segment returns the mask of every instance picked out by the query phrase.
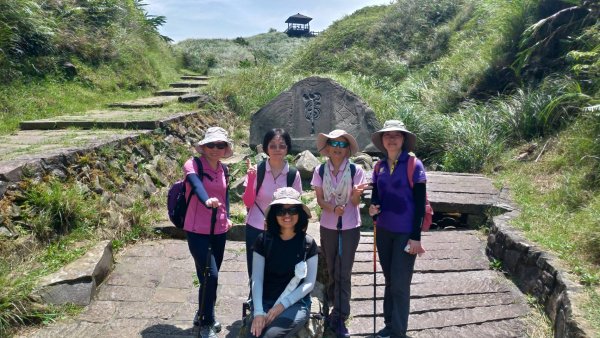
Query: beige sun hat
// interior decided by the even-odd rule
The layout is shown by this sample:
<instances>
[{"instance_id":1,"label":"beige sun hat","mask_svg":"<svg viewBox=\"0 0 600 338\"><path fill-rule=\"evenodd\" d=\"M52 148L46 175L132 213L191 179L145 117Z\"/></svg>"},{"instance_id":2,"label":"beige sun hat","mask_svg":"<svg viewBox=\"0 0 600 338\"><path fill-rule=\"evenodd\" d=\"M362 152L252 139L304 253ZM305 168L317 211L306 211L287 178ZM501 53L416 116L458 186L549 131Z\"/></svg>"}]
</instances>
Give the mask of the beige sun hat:
<instances>
[{"instance_id":1,"label":"beige sun hat","mask_svg":"<svg viewBox=\"0 0 600 338\"><path fill-rule=\"evenodd\" d=\"M385 154L387 152L383 145L382 136L384 132L393 131L401 131L404 135L403 149L410 152L414 151L416 143L416 135L406 129L404 123L398 120L386 120L382 129L372 134L371 138L373 145Z\"/></svg>"},{"instance_id":2,"label":"beige sun hat","mask_svg":"<svg viewBox=\"0 0 600 338\"><path fill-rule=\"evenodd\" d=\"M327 143L328 139L333 139L337 138L342 137L346 138L350 145L350 152L349 156L353 156L354 154L358 152L359 148L358 144L355 138L350 134L345 131L340 129L332 130L329 134L320 133L317 137L317 148L321 155L328 156L327 151Z\"/></svg>"},{"instance_id":3,"label":"beige sun hat","mask_svg":"<svg viewBox=\"0 0 600 338\"><path fill-rule=\"evenodd\" d=\"M228 145L224 158L230 158L233 154L233 142L229 139L228 134L226 130L220 127L209 127L206 131L203 139L197 143L197 147L196 148L199 153L203 152L201 146L209 143L218 142L226 142Z\"/></svg>"},{"instance_id":4,"label":"beige sun hat","mask_svg":"<svg viewBox=\"0 0 600 338\"><path fill-rule=\"evenodd\" d=\"M285 204L294 205L301 205L306 214L309 219L312 218L310 210L301 200L300 196L300 192L291 187L283 187L276 190L273 195L273 200L265 210L265 215L268 215L270 210L271 206L276 205L287 205Z\"/></svg>"}]
</instances>

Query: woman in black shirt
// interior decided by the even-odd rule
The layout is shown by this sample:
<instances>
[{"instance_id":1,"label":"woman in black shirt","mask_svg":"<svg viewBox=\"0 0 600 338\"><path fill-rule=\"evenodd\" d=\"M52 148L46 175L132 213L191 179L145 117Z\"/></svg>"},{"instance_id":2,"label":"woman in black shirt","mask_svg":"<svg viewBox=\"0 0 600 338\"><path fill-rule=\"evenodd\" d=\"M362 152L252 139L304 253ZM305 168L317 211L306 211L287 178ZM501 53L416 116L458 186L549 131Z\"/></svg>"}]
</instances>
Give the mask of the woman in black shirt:
<instances>
[{"instance_id":1,"label":"woman in black shirt","mask_svg":"<svg viewBox=\"0 0 600 338\"><path fill-rule=\"evenodd\" d=\"M293 335L301 329L308 319L310 308L310 293L314 287L316 279L318 261L317 246L315 242L306 232L308 220L311 216L309 209L300 201L300 193L293 188L286 187L275 190L274 199L266 210L266 231L258 237L254 245L252 272L252 287L253 319L249 337L288 337Z\"/></svg>"}]
</instances>

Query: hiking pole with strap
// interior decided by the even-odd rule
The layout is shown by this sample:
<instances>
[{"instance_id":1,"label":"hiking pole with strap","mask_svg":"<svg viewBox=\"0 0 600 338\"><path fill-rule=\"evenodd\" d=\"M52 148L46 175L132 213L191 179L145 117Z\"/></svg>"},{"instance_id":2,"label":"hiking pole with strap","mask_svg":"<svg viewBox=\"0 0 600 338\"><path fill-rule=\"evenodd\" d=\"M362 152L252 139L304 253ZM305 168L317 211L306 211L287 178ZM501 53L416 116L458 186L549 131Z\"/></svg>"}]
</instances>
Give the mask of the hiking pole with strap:
<instances>
[{"instance_id":1,"label":"hiking pole with strap","mask_svg":"<svg viewBox=\"0 0 600 338\"><path fill-rule=\"evenodd\" d=\"M200 322L200 326L202 326L201 323L204 313L204 306L206 298L207 280L210 274L210 267L212 252L212 242L214 234L214 229L216 224L217 214L217 207L212 207L211 222L210 232L205 265L203 275L203 279L201 287L202 288L201 295L201 300L199 309L199 313L198 317ZM200 337L201 330L198 330L198 336Z\"/></svg>"},{"instance_id":2,"label":"hiking pole with strap","mask_svg":"<svg viewBox=\"0 0 600 338\"><path fill-rule=\"evenodd\" d=\"M377 286L376 277L376 273L377 267L376 269L377 257L376 235L377 219L378 215L376 214L372 216L373 224L373 337L376 337L376 284Z\"/></svg>"},{"instance_id":3,"label":"hiking pole with strap","mask_svg":"<svg viewBox=\"0 0 600 338\"><path fill-rule=\"evenodd\" d=\"M339 276L338 285L338 302L339 306L338 321L336 336L338 337L342 336L339 333L341 329L343 319L341 313L341 301L342 287L341 283L342 275L341 270L342 272L342 216L338 216L337 224L338 240L338 255L339 263L338 278Z\"/></svg>"}]
</instances>

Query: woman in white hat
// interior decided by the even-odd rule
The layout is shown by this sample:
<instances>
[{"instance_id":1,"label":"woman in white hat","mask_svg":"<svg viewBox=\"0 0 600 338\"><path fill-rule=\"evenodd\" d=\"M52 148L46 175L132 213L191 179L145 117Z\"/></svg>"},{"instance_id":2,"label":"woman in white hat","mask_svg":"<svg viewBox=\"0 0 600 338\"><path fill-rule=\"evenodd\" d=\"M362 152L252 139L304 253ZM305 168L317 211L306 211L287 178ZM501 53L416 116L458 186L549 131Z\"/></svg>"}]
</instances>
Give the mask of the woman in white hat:
<instances>
[{"instance_id":1,"label":"woman in white hat","mask_svg":"<svg viewBox=\"0 0 600 338\"><path fill-rule=\"evenodd\" d=\"M373 186L372 201L369 212L372 217L378 214L376 243L380 262L385 277L384 310L385 327L379 331L376 337L406 337L410 302L410 288L416 255L424 252L421 243L421 227L425 211L426 174L421 160L416 159L413 177L414 186L411 190L407 172L408 163L416 144L416 136L405 128L403 123L397 120L387 120L382 129L372 134L372 143L385 154L384 159L378 162L373 173Z\"/></svg>"},{"instance_id":2,"label":"woman in white hat","mask_svg":"<svg viewBox=\"0 0 600 338\"><path fill-rule=\"evenodd\" d=\"M201 285L206 285L204 304L201 319L197 311L194 321L194 325L200 325L200 337L217 337L215 331L220 331L220 324L216 322L214 307L216 302L218 281L218 272L222 263L226 239L226 234L232 223L228 218L229 202L227 187L228 172L226 167L220 160L233 155L232 144L225 129L218 127L210 127L206 131L203 139L197 143L196 149L202 156L191 158L185 162L183 168L185 176L187 194L193 193L197 198L191 198L187 210L183 229L187 232L188 247L194 259L198 278ZM204 275L209 243L210 243L212 256L209 276L205 284ZM214 235L211 236L211 208L217 208L217 217L214 226ZM199 304L202 304L202 293L199 289Z\"/></svg>"},{"instance_id":3,"label":"woman in white hat","mask_svg":"<svg viewBox=\"0 0 600 338\"><path fill-rule=\"evenodd\" d=\"M320 133L317 138L317 148L322 155L327 156L327 161L315 169L311 183L314 188L318 203L322 210L320 222L321 250L326 260L329 283L326 288L328 301L331 311L327 318L327 324L330 329L335 332L337 337L345 337L349 335L345 322L350 315L351 275L355 254L360 238L360 228L361 221L359 209L360 196L368 184L364 182L364 172L360 167L350 163L349 158L358 151L358 145L354 137L345 131L337 129L327 134ZM341 236L342 250L340 259L338 250L339 236Z\"/></svg>"},{"instance_id":4,"label":"woman in white hat","mask_svg":"<svg viewBox=\"0 0 600 338\"><path fill-rule=\"evenodd\" d=\"M297 333L304 325L308 319L310 311L310 293L314 287L316 280L318 261L318 248L313 238L306 234L308 220L311 216L310 210L302 202L298 191L290 187L284 187L276 190L272 201L265 211L267 228L265 232L260 234L255 243L253 254L252 289L253 318L251 327L248 333L248 337L290 337Z\"/></svg>"}]
</instances>

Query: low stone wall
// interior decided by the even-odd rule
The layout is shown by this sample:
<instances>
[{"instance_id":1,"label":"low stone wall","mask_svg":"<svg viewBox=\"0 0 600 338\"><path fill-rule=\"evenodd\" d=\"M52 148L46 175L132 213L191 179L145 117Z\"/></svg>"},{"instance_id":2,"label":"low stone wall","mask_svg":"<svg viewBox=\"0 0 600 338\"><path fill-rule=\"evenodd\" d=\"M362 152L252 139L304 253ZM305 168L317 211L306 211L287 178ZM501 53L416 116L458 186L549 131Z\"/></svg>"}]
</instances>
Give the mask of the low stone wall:
<instances>
[{"instance_id":1,"label":"low stone wall","mask_svg":"<svg viewBox=\"0 0 600 338\"><path fill-rule=\"evenodd\" d=\"M571 280L560 266L557 258L545 252L525 239L519 231L513 228L508 224L511 219L518 216L519 212L515 210L493 218L493 222L488 239L487 254L492 257L502 261L504 269L513 277L515 282L524 293L534 296L543 307L546 314L553 323L554 337L592 337L591 331L583 323L575 305L575 300L582 291L580 286Z\"/></svg>"},{"instance_id":2,"label":"low stone wall","mask_svg":"<svg viewBox=\"0 0 600 338\"><path fill-rule=\"evenodd\" d=\"M183 174L179 162L185 156L185 152L194 153L191 145L201 138L202 131L210 125L218 125L227 120L230 114L225 113L208 116L198 113L187 113L167 121L161 121L161 128L154 131L148 131L84 149L68 149L58 155L42 156L31 159L12 169L9 175L2 176L3 188L0 197L0 254L9 261L19 261L44 244L39 242L34 235L21 230L32 228L28 223L28 219L35 210L30 210L26 207L27 197L27 189L33 185L42 183L54 178L66 183L79 186L91 198L100 198L102 221L98 228L104 239L112 239L111 232L118 232L130 226L127 213L137 199L144 199L156 193L159 188L167 187Z\"/></svg>"}]
</instances>

